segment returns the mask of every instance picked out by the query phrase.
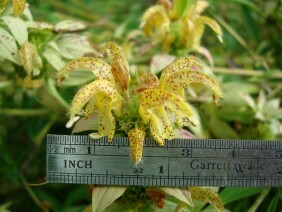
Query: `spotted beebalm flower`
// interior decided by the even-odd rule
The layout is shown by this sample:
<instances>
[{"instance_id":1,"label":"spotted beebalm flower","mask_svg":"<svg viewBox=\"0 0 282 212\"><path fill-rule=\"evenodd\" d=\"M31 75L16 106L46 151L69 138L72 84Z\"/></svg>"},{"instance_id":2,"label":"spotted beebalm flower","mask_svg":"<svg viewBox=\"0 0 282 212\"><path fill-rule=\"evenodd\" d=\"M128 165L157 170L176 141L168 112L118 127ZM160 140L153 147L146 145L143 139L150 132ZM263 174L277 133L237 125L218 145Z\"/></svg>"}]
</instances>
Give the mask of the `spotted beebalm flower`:
<instances>
[{"instance_id":1,"label":"spotted beebalm flower","mask_svg":"<svg viewBox=\"0 0 282 212\"><path fill-rule=\"evenodd\" d=\"M191 56L177 60L166 68L163 72L159 80L156 75L149 73L140 76L135 75L131 77L128 63L121 48L112 42L108 42L102 47L108 56L108 62L95 58L85 57L73 60L64 67L57 75L57 83L61 85L67 73L80 69L92 71L96 78L94 81L84 86L77 92L72 101L70 111L70 119L66 127L71 127L81 117L88 118L96 113L98 118L98 129L89 135L93 138L107 136L110 143L114 136L116 131L122 131L128 134L130 144L130 148L132 161L137 165L142 160L143 145L145 137L152 136L160 146L164 145L166 139L172 139L178 136L179 132L183 126L190 126L193 122L193 114L189 105L185 100L184 89L192 83L201 83L212 89L214 93L213 98L218 106L219 104L219 98L222 98L222 93L219 86L216 82L203 72L204 66L196 57Z\"/></svg>"},{"instance_id":2,"label":"spotted beebalm flower","mask_svg":"<svg viewBox=\"0 0 282 212\"><path fill-rule=\"evenodd\" d=\"M216 34L220 42L222 42L222 32L220 27L217 22L210 18L206 16L201 15L207 7L208 3L204 0L198 1L178 1L174 0L171 4L170 0L159 0L157 5L153 6L146 10L142 17L142 21L140 26L143 30L146 36L153 38L162 44L164 51L169 51L170 47L173 46L178 48L185 47L189 51L197 51L205 56L209 59L211 57L207 49L201 46L201 40L204 30L205 25L208 25Z\"/></svg>"}]
</instances>

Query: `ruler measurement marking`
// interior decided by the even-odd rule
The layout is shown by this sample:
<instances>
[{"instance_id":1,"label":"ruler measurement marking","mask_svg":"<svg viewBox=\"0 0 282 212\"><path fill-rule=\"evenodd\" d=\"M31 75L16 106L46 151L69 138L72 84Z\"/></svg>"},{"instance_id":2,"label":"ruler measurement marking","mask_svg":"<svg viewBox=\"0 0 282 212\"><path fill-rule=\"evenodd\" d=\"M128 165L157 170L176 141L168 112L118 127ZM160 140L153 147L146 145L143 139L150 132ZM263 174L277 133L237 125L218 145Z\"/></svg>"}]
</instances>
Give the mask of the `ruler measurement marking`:
<instances>
[{"instance_id":1,"label":"ruler measurement marking","mask_svg":"<svg viewBox=\"0 0 282 212\"><path fill-rule=\"evenodd\" d=\"M211 157L203 156L196 156L192 157L192 156L187 157L179 156L169 156L159 155L151 156L146 155L148 156L143 156L143 158L179 158L184 160L196 158L200 158L215 159L220 159L231 158L228 156L221 156L223 157L215 156ZM274 157L266 157L262 158L254 157L237 157L236 160L256 159L263 160L281 160L281 158L279 158L276 156ZM62 153L64 152L58 153L50 152L47 154L52 155L83 155L87 156L89 154L77 153L73 153L75 154L69 153ZM108 154L110 155L104 154L94 154L97 156L106 156L104 155L111 157L129 157L129 155L113 154ZM93 155L92 153L91 155Z\"/></svg>"},{"instance_id":2,"label":"ruler measurement marking","mask_svg":"<svg viewBox=\"0 0 282 212\"><path fill-rule=\"evenodd\" d=\"M232 183L238 184L238 182L241 183L247 183L245 184L240 184L238 185L247 186L254 186L254 184L250 184L254 182L252 178L250 178L243 176L244 177L236 178L234 177L229 179L233 181ZM205 185L212 182L210 182L211 180L212 180L211 176L205 176L201 181L200 176L198 176L196 177L189 178L185 177L184 179L189 180L194 178L198 178L197 180L202 183L201 184ZM272 181L272 185L274 180L275 185L278 185L281 179L279 178L275 178L271 177L273 178L267 178L257 179L260 181L264 181L269 180L267 181ZM175 176L170 178L174 180L174 184L175 186L179 185L180 181L182 180L184 180L180 177ZM158 178L157 178L153 175L152 174L153 183L152 185L158 184ZM131 179L132 175L125 175L127 176L122 176L125 177L127 179ZM57 180L54 181L60 182L59 181L58 177L62 175L59 174L58 174L54 176L56 176ZM220 177L215 180L218 180L223 181L221 177ZM86 174L80 174L79 177L83 176ZM147 177L146 178L146 180L148 176L140 176L143 178ZM103 177L104 176L98 175L99 177ZM74 183L73 180L72 178L72 183ZM211 181L214 182L216 182L217 181ZM133 185L135 184L133 181ZM63 173L61 174L64 175ZM163 179L162 177L161 179ZM224 185L223 183L222 185ZM245 181L242 181L243 180Z\"/></svg>"},{"instance_id":3,"label":"ruler measurement marking","mask_svg":"<svg viewBox=\"0 0 282 212\"><path fill-rule=\"evenodd\" d=\"M210 146L214 146L215 148L219 148L215 145L220 143L220 148L223 149L237 148L246 149L282 149L282 143L278 141L272 141L266 142L262 140L238 140L236 144L232 145L229 143L234 143L234 141L230 139L225 140L219 139L205 139L207 140L199 139L192 139L188 140L184 139L175 139L176 142L177 140L177 144L176 144L171 141L168 141L166 146L170 148L179 148L188 147L186 143L191 143L193 148L199 148L201 149L206 148L210 149ZM78 136L64 136L64 137L56 135L50 136L46 137L52 140L54 140L49 142L50 144L54 143L55 144L62 144L61 140L71 140L67 138L70 138L76 140ZM99 140L96 140L99 142L98 146L115 146L114 142L107 142L103 137L103 140ZM144 146L153 147L157 147L157 144L152 144L152 139L147 139L145 140L149 142L145 142ZM127 139L125 142L121 140L124 147L128 147L128 144L129 146ZM83 141L86 139L89 139L88 136L81 136L80 140ZM213 145L205 145L205 141L212 142ZM80 143L76 143L76 145L85 145ZM119 139L121 138L114 138L114 141ZM174 144L172 146L168 143L172 143ZM197 143L193 141L197 140Z\"/></svg>"},{"instance_id":4,"label":"ruler measurement marking","mask_svg":"<svg viewBox=\"0 0 282 212\"><path fill-rule=\"evenodd\" d=\"M130 172L132 166L127 162L130 162L128 142L127 138L115 138L111 144L104 138L95 141L87 136L69 136L47 135L47 178L48 182L62 183L84 183L114 185L122 185L181 186L199 185L206 186L282 186L282 145L282 141L266 141L260 140L256 141L248 140L210 140L198 139L184 140L178 139L166 142L166 148L156 148L157 146L153 139L146 139L144 145L146 149L145 159L141 167L144 168L144 173L138 172L134 174ZM222 163L230 164L232 170L220 169L216 173L213 167L209 170L191 169L187 172L190 162L195 159L201 160L200 162L213 164ZM79 162L74 169L70 167L62 167L65 160L71 160ZM95 163L96 156L101 162L101 156L105 161L110 160L109 167L103 167L103 163ZM235 169L235 165L246 166L240 173ZM89 145L91 149L91 154L87 154L87 148ZM86 166L81 169L81 165L84 159ZM94 167L89 168L90 160L92 161ZM122 167L127 167L129 164L129 169L123 170ZM111 166L112 162L118 167ZM185 154L181 155L183 148ZM106 153L103 148L108 148ZM123 153L117 155L117 151ZM95 169L97 165L101 168ZM95 173L91 172L94 168ZM53 164L57 164L55 168Z\"/></svg>"}]
</instances>

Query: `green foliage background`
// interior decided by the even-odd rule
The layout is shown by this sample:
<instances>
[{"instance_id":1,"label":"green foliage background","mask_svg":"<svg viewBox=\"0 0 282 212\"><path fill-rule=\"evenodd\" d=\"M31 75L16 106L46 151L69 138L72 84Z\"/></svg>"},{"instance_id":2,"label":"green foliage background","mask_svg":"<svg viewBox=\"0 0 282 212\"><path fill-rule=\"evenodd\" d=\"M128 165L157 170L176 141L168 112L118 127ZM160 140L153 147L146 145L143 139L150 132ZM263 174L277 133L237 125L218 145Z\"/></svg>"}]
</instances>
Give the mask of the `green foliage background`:
<instances>
[{"instance_id":1,"label":"green foliage background","mask_svg":"<svg viewBox=\"0 0 282 212\"><path fill-rule=\"evenodd\" d=\"M266 139L282 139L281 113L282 81L282 2L278 0L259 1L235 0L230 1L216 0L209 0L210 6L206 14L218 21L224 32L224 45L219 44L209 28L205 31L203 45L209 49L215 60L215 65L212 69L217 76L223 89L225 98L220 109L216 109L208 100L196 96L191 98L191 103L197 108L202 119L203 131L201 137L218 138ZM0 211L7 206L10 211L39 211L43 210L60 211L81 211L91 203L91 197L87 191L87 186L77 185L46 185L31 187L27 184L44 181L45 173L45 144L44 140L47 133L71 134L65 127L67 116L63 107L58 105L54 108L46 107L35 98L36 91L26 90L16 86L6 86L1 81L0 92ZM102 42L112 40L122 44L126 35L139 27L140 18L145 10L156 2L151 0L139 1L125 0L121 1L109 0L105 1L73 0L57 1L29 0L30 7L35 19L55 23L61 20L70 19L82 20L86 22L88 27L84 33L88 36L94 47ZM260 211L275 211L282 207L282 192L280 188L221 188L220 193L227 209L231 211L245 211L256 208ZM143 69L148 69L151 56L157 53L161 49L155 48L147 55L140 55L130 58L130 62L139 66ZM59 92L68 103L77 89L71 86L71 89L62 88ZM145 37L135 41L136 46L149 42ZM249 96L244 99L240 94L233 91L239 91ZM139 200L129 197L130 202ZM37 114L33 115L36 108Z\"/></svg>"}]
</instances>

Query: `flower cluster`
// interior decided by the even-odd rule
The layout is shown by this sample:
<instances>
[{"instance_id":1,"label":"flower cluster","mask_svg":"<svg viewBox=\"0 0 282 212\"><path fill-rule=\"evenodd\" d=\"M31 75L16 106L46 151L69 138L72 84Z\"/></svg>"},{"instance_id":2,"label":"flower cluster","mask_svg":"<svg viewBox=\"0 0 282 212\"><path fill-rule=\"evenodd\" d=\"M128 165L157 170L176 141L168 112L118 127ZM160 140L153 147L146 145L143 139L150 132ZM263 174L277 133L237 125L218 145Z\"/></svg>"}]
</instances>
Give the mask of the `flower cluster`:
<instances>
[{"instance_id":1,"label":"flower cluster","mask_svg":"<svg viewBox=\"0 0 282 212\"><path fill-rule=\"evenodd\" d=\"M108 42L103 46L103 50L107 53L108 58L108 62L103 61L102 59L87 57L76 59L67 64L57 75L57 83L61 84L67 73L76 70L89 70L93 72L95 76L95 80L81 88L75 95L72 101L70 111L70 119L66 127L72 127L75 122L82 117L88 118L94 114L97 114L98 124L96 131L90 134L93 139L107 136L110 143L114 136L116 131L123 131L128 135L130 143L131 157L134 163L138 164L142 158L143 144L145 136L152 136L160 146L164 145L165 139L172 139L178 136L179 132L183 126L190 126L193 122L193 116L192 111L189 105L185 100L184 89L188 87L191 83L200 83L212 89L214 93L213 98L218 106L219 104L219 98L222 98L222 93L218 84L204 72L204 65L194 56L185 57L177 60L166 68L159 79L155 75L150 73L144 74L140 77L136 74L130 75L129 66L127 61L121 48L112 42Z\"/></svg>"},{"instance_id":2,"label":"flower cluster","mask_svg":"<svg viewBox=\"0 0 282 212\"><path fill-rule=\"evenodd\" d=\"M221 43L222 41L222 32L220 27L217 22L210 18L206 16L202 16L201 13L207 8L208 4L205 0L197 1L192 0L188 1L180 1L174 0L172 4L169 0L159 0L157 5L151 7L145 11L142 18L141 27L147 37L152 37L156 40L163 45L164 51L168 51L172 45L177 49L185 47L184 48L189 51L197 51L202 54L206 55L207 49L201 46L201 39L204 32L205 25L207 25L216 33L218 38Z\"/></svg>"}]
</instances>

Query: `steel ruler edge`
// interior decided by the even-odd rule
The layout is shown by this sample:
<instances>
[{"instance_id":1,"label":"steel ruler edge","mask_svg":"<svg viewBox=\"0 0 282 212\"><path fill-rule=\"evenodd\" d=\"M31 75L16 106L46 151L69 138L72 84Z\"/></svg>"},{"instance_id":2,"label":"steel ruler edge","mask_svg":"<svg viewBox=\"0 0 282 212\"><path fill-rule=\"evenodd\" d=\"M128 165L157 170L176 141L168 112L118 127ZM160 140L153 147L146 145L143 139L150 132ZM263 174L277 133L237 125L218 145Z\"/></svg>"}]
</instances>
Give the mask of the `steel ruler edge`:
<instances>
[{"instance_id":1,"label":"steel ruler edge","mask_svg":"<svg viewBox=\"0 0 282 212\"><path fill-rule=\"evenodd\" d=\"M104 137L100 139L92 139L88 136L78 135L55 135L49 134L47 137L47 170L46 174L48 183L98 184L103 185L124 185L147 186L164 186L175 187L198 186L235 187L252 187L265 186L278 187L282 186L282 141L276 140L272 141L260 140L210 139L174 139L166 142L165 146L161 147L151 138L146 138L144 144L143 155L141 163L136 167L130 159L129 142L127 137L115 137L111 143Z\"/></svg>"}]
</instances>

